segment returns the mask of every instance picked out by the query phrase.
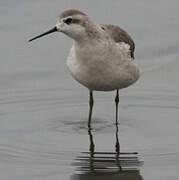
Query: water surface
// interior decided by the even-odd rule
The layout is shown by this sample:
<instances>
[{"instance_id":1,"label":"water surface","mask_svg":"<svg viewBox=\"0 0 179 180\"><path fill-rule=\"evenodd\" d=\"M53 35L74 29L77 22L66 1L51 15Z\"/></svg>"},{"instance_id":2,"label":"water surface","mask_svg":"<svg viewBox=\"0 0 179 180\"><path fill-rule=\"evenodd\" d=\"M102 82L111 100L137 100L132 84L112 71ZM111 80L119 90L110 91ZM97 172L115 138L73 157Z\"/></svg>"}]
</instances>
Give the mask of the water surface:
<instances>
[{"instance_id":1,"label":"water surface","mask_svg":"<svg viewBox=\"0 0 179 180\"><path fill-rule=\"evenodd\" d=\"M178 72L179 66L179 40L178 36L179 22L179 4L177 0L170 1L162 0L141 1L137 0L132 1L100 0L96 2L79 0L73 1L56 0L52 1L43 0L31 1L13 0L0 1L0 32L1 36L0 47L1 51L0 68L0 169L0 179L11 179L15 180L26 179L61 179L66 180L95 179L117 179L174 180L179 179L178 169L179 165L179 146L178 142L179 136L179 76ZM93 129L89 134L87 128L88 102L88 91L72 79L66 67L65 61L72 43L68 37L58 32L28 44L28 39L53 27L56 22L58 14L68 8L77 8L89 14L96 22L119 25L128 31L136 42L136 60L142 71L141 79L133 86L120 92L119 120L120 124L116 137L114 92L95 92L95 103L92 123ZM116 141L120 147L120 156L116 150Z\"/></svg>"}]
</instances>

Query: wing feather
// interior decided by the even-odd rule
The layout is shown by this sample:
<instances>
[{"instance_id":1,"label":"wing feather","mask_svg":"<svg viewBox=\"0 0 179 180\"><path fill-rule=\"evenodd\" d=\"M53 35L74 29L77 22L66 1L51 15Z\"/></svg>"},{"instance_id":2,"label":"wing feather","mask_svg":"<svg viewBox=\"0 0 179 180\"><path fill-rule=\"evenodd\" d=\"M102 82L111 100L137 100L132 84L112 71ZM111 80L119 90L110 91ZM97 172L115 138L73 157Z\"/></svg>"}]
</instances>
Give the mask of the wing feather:
<instances>
[{"instance_id":1,"label":"wing feather","mask_svg":"<svg viewBox=\"0 0 179 180\"><path fill-rule=\"evenodd\" d=\"M123 43L121 42L127 43L130 47L131 58L134 59L134 56L135 44L133 40L127 32L118 26L112 25L101 25L101 28L107 32L114 40L117 43Z\"/></svg>"}]
</instances>

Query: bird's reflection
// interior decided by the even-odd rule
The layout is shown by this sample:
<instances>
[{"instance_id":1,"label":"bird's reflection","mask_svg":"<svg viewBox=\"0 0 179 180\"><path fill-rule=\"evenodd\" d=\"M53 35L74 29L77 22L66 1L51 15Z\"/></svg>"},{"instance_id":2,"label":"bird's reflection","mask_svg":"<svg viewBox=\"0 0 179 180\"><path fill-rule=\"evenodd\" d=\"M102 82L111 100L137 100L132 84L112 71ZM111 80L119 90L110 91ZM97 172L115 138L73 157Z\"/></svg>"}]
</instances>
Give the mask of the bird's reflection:
<instances>
[{"instance_id":1,"label":"bird's reflection","mask_svg":"<svg viewBox=\"0 0 179 180\"><path fill-rule=\"evenodd\" d=\"M80 156L78 156L73 164L76 168L76 172L75 174L71 176L71 180L110 180L120 180L118 179L125 180L143 180L142 175L141 177L139 169L142 164L138 157L138 153L136 152L128 153L124 153L120 152L120 145L118 135L118 125L116 125L116 137L115 152L95 152L95 146L93 138L92 131L90 130L88 131L90 143L89 150L89 152L82 152Z\"/></svg>"}]
</instances>

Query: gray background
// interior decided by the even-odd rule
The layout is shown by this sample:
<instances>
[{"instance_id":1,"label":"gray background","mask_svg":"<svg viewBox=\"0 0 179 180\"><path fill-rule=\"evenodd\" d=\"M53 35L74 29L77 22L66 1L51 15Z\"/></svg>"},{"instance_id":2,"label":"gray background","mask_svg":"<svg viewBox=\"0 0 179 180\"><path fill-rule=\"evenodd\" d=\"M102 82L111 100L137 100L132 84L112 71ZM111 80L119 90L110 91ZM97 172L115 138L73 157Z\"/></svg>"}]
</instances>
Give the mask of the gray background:
<instances>
[{"instance_id":1,"label":"gray background","mask_svg":"<svg viewBox=\"0 0 179 180\"><path fill-rule=\"evenodd\" d=\"M29 1L15 0L0 1L0 179L65 179L71 179L75 173L75 167L70 164L80 152L89 150L88 134L86 126L88 111L88 91L72 79L66 67L66 58L73 41L61 33L55 33L31 43L27 42L30 38L47 30L55 25L59 14L64 10L70 8L76 8L86 13L95 21L102 24L116 24L128 31L135 41L136 45L135 57L142 71L142 75L139 81L133 86L120 92L119 117L120 121L119 134L120 145L123 152L138 152L144 164L139 170L145 180L170 179L178 179L179 155L179 123L178 119L179 115L179 56L178 52L179 46L179 38L178 34L179 24L179 0L152 0L148 1L140 0L110 0L87 1L79 0L55 0L51 1L45 0L33 0ZM93 127L93 134L97 151L114 151L115 141L115 128L114 123L115 119L114 92L95 92L95 104L92 123ZM87 175L85 179L90 179Z\"/></svg>"}]
</instances>

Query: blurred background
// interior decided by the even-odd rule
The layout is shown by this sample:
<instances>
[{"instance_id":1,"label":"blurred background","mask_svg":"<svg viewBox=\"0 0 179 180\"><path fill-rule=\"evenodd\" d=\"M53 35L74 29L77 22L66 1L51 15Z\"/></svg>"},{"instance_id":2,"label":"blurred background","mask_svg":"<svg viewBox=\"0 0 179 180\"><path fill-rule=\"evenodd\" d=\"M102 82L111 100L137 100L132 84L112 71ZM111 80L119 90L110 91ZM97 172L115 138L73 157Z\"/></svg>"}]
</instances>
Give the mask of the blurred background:
<instances>
[{"instance_id":1,"label":"blurred background","mask_svg":"<svg viewBox=\"0 0 179 180\"><path fill-rule=\"evenodd\" d=\"M179 24L179 2L175 0L170 1L164 0L153 0L149 1L139 0L110 0L87 1L79 0L55 0L51 1L41 0L21 1L23 0L4 1L0 0L0 160L0 179L65 179L72 179L76 180L85 179L103 179L108 177L113 180L117 179L174 180L179 178L178 170L179 162L179 146L178 142L179 134L179 72L179 38L178 34ZM95 100L92 124L93 130L89 133L87 129L88 105L88 90L83 87L72 78L66 67L66 58L72 45L73 41L61 33L54 33L31 43L27 42L29 39L53 27L56 23L60 12L70 8L75 8L87 13L96 23L119 25L131 35L136 45L135 58L141 69L141 79L134 85L127 89L120 91L119 117L120 125L117 133L120 146L121 156L118 160L115 151L116 137L114 92L94 92ZM94 150L89 149L92 144L96 144ZM101 157L101 164L96 164L96 157L98 163ZM132 157L132 163L128 161Z\"/></svg>"}]
</instances>

